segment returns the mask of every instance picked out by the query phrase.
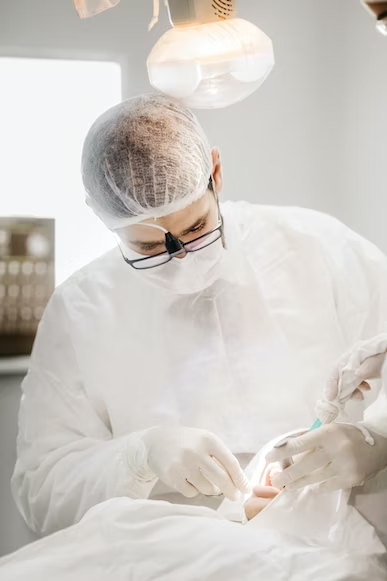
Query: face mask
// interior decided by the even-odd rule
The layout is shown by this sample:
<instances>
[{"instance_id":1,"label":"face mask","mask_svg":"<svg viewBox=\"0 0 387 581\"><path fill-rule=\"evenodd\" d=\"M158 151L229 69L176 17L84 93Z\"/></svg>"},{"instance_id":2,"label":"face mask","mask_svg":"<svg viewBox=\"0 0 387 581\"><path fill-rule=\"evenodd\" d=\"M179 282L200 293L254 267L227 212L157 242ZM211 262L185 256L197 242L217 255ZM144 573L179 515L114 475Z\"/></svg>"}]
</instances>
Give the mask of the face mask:
<instances>
[{"instance_id":1,"label":"face mask","mask_svg":"<svg viewBox=\"0 0 387 581\"><path fill-rule=\"evenodd\" d=\"M220 239L211 245L196 252L187 254L184 258L174 258L169 262L163 265L147 270L134 271L137 276L156 287L163 289L175 294L192 294L200 292L210 287L220 276L222 271L221 265L225 252ZM133 258L143 258L143 256L131 251Z\"/></svg>"}]
</instances>

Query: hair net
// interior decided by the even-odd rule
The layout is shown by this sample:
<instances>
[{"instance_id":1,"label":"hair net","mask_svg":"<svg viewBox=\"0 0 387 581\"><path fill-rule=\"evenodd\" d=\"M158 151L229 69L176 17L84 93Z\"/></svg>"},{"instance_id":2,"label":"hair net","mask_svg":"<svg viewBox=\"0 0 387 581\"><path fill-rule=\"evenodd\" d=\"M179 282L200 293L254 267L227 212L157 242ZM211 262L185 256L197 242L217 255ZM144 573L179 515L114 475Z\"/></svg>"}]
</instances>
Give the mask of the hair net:
<instances>
[{"instance_id":1,"label":"hair net","mask_svg":"<svg viewBox=\"0 0 387 581\"><path fill-rule=\"evenodd\" d=\"M212 168L211 151L206 137L197 120L190 110L173 100L161 95L145 95L128 100L110 109L97 119L89 131L84 144L82 158L82 176L87 195L87 203L108 227L113 230L153 217L158 218L182 209L198 199L206 192Z\"/></svg>"}]
</instances>

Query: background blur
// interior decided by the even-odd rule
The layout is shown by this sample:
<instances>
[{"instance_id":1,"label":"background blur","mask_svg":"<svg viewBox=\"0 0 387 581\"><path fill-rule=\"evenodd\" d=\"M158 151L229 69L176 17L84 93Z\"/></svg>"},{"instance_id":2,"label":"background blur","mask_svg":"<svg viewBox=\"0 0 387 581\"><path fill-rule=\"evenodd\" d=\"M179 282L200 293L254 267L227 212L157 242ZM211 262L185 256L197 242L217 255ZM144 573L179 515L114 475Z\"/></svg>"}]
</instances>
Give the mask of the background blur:
<instances>
[{"instance_id":1,"label":"background blur","mask_svg":"<svg viewBox=\"0 0 387 581\"><path fill-rule=\"evenodd\" d=\"M225 176L225 198L240 199L266 204L298 205L331 213L387 251L387 195L385 190L387 127L387 39L374 31L375 23L357 0L239 0L239 15L253 22L273 39L277 63L274 71L259 91L243 103L224 110L198 113L213 145L219 146L223 157ZM79 167L83 139L90 125L99 114L122 99L150 91L145 60L156 41L169 26L162 0L160 23L148 34L147 29L152 16L152 0L122 0L118 6L91 20L80 21L71 0L0 0L0 216L12 214L56 218L56 279L59 284L75 270L115 244L111 236L85 205ZM0 556L33 539L13 504L8 487L15 459L16 419L20 398L20 383L27 366L7 362L0 370Z\"/></svg>"}]
</instances>

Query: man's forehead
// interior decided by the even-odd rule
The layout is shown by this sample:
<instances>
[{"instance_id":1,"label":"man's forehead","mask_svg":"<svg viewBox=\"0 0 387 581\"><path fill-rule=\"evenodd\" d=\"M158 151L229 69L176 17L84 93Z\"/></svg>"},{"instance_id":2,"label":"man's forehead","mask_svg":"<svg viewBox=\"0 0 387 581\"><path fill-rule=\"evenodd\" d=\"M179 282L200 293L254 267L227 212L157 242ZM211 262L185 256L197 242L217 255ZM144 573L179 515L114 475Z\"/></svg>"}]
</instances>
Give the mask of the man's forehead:
<instances>
[{"instance_id":1,"label":"man's forehead","mask_svg":"<svg viewBox=\"0 0 387 581\"><path fill-rule=\"evenodd\" d=\"M158 225L176 235L183 233L187 229L193 226L200 219L206 217L210 208L210 196L206 195L182 210L158 219L148 219L138 224L128 227L126 236L132 240L164 240L164 235L162 231L157 229L144 226L144 224Z\"/></svg>"}]
</instances>

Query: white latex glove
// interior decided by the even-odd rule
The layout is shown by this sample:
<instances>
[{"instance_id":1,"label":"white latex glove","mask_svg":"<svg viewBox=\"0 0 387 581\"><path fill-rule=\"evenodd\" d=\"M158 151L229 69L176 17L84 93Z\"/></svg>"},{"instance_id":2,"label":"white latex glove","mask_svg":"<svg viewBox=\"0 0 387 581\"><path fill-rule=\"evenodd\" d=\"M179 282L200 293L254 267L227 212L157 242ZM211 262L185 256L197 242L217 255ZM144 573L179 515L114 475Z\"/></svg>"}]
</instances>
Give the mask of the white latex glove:
<instances>
[{"instance_id":1,"label":"white latex glove","mask_svg":"<svg viewBox=\"0 0 387 581\"><path fill-rule=\"evenodd\" d=\"M296 438L290 438L285 444L273 449L267 456L267 462L280 462L291 457L303 454L300 458L293 458L295 463L273 478L272 485L277 488L285 487L291 490L298 489L311 484L318 484L318 490L323 492L350 488L361 485L370 477L387 467L387 439L377 434L371 433L374 440L374 445L368 445L362 432L356 427L349 424L334 424L327 425Z\"/></svg>"},{"instance_id":2,"label":"white latex glove","mask_svg":"<svg viewBox=\"0 0 387 581\"><path fill-rule=\"evenodd\" d=\"M361 342L352 349L343 355L333 368L331 375L327 383L324 395L328 401L333 401L338 397L340 381L351 391L352 395L350 399L364 399L363 392L367 391L371 388L366 382L370 380L381 378L383 366L386 360L387 342L387 334L381 334L369 340Z\"/></svg>"},{"instance_id":3,"label":"white latex glove","mask_svg":"<svg viewBox=\"0 0 387 581\"><path fill-rule=\"evenodd\" d=\"M218 495L222 493L231 500L238 500L241 492L246 493L250 492L249 483L236 458L217 436L205 430L176 426L178 427L155 427L143 433L142 438L146 448L146 459L148 467L160 480L186 497L194 497L200 493L207 495Z\"/></svg>"}]
</instances>

